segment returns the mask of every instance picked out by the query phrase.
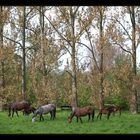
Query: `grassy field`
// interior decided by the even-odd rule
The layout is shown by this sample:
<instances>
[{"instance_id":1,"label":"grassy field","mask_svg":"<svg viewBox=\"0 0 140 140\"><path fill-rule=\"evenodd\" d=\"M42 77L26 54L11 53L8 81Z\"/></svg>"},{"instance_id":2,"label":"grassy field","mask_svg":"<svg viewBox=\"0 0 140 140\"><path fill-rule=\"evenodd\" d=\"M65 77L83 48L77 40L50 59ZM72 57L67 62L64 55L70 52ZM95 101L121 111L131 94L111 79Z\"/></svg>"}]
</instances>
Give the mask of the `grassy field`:
<instances>
[{"instance_id":1,"label":"grassy field","mask_svg":"<svg viewBox=\"0 0 140 140\"><path fill-rule=\"evenodd\" d=\"M17 118L16 113L13 118L9 118L7 114L9 113L7 112L0 112L0 134L140 134L140 114L136 115L132 115L127 112L122 112L122 114L120 118L118 113L115 116L111 115L109 120L107 120L105 115L102 116L102 120L98 120L96 119L97 115L97 112L95 117L94 122L89 122L87 121L88 117L87 116L82 118L83 122L83 124L80 123L80 120L77 124L76 119L77 118L73 118L73 120L71 124L70 125L67 121L67 117L69 116L70 112L71 111L63 111L59 110L56 115L56 119L54 120L50 120L50 114L45 115L44 118L45 118L44 122L39 122L39 117L37 117L36 122L33 123L31 120L32 120L32 114L29 116L23 116L22 113L19 113L20 116L18 117Z\"/></svg>"}]
</instances>

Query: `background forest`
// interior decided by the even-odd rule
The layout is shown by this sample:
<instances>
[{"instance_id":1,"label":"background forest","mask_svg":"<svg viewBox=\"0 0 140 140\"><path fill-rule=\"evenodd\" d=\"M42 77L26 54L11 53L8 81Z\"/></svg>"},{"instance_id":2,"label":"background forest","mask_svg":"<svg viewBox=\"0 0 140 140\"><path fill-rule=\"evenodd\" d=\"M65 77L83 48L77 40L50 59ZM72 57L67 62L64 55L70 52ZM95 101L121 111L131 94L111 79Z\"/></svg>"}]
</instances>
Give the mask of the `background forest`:
<instances>
[{"instance_id":1,"label":"background forest","mask_svg":"<svg viewBox=\"0 0 140 140\"><path fill-rule=\"evenodd\" d=\"M0 105L25 99L35 106L39 106L48 103L54 103L58 106L69 104L71 105L82 106L91 104L98 108L100 108L106 104L114 104L123 106L125 109L129 109L132 114L136 114L139 110L140 94L140 74L138 49L140 46L140 6L117 6L113 7L105 6L62 6L58 7L48 6L8 6L10 7L2 6L0 8Z\"/></svg>"}]
</instances>

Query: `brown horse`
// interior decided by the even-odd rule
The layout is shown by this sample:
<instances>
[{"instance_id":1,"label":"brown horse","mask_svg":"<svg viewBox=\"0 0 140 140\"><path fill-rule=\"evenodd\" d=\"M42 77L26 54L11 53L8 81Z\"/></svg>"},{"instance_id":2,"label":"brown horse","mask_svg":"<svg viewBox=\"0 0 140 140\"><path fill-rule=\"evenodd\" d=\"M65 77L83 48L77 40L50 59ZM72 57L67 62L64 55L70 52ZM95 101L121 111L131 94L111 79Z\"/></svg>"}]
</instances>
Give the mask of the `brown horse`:
<instances>
[{"instance_id":1,"label":"brown horse","mask_svg":"<svg viewBox=\"0 0 140 140\"><path fill-rule=\"evenodd\" d=\"M100 115L100 119L101 121L102 114L107 114L107 118L108 120L111 114L112 112L114 116L115 114L115 112L119 111L119 112L121 116L121 107L120 106L110 105L112 106L105 107L99 110L99 112L97 116L97 120Z\"/></svg>"},{"instance_id":2,"label":"brown horse","mask_svg":"<svg viewBox=\"0 0 140 140\"><path fill-rule=\"evenodd\" d=\"M34 114L34 111L37 109L32 106L28 106L30 107L23 110L23 115L28 115L32 113Z\"/></svg>"},{"instance_id":3,"label":"brown horse","mask_svg":"<svg viewBox=\"0 0 140 140\"><path fill-rule=\"evenodd\" d=\"M30 105L27 101L22 101L20 102L15 102L10 105L9 110L9 116L8 114L9 117L12 116L13 117L15 111L16 113L19 118L18 111L25 110L29 109ZM12 115L11 115L11 111L12 111Z\"/></svg>"},{"instance_id":4,"label":"brown horse","mask_svg":"<svg viewBox=\"0 0 140 140\"><path fill-rule=\"evenodd\" d=\"M105 108L100 109L98 115L97 116L97 120L100 115L100 119L101 121L102 114L107 114L107 119L109 119L111 112L114 112L112 110L104 107Z\"/></svg>"},{"instance_id":5,"label":"brown horse","mask_svg":"<svg viewBox=\"0 0 140 140\"><path fill-rule=\"evenodd\" d=\"M93 121L95 113L95 112L94 108L90 106L85 106L87 107L81 107L83 108L78 107L74 109L73 110L69 117L68 118L68 122L71 123L72 121L72 119L75 115L77 118L77 123L79 118L82 124L82 121L81 117L88 115L88 122L90 119L91 114L92 116L92 121Z\"/></svg>"},{"instance_id":6,"label":"brown horse","mask_svg":"<svg viewBox=\"0 0 140 140\"><path fill-rule=\"evenodd\" d=\"M113 113L114 117L115 115L116 114L114 113L119 112L119 116L121 116L121 110L122 110L121 106L112 105L107 108L110 109Z\"/></svg>"}]
</instances>

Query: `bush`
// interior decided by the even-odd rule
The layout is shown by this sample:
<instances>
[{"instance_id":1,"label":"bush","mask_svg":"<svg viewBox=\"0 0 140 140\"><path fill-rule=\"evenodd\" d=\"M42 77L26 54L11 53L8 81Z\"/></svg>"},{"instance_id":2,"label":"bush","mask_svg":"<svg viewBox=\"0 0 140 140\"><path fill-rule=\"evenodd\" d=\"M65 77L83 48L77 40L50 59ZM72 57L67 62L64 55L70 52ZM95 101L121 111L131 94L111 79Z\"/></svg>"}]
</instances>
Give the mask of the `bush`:
<instances>
[{"instance_id":1,"label":"bush","mask_svg":"<svg viewBox=\"0 0 140 140\"><path fill-rule=\"evenodd\" d=\"M128 110L129 108L129 104L127 100L122 97L118 96L110 96L106 98L105 99L105 104L112 104L121 106L123 109Z\"/></svg>"}]
</instances>

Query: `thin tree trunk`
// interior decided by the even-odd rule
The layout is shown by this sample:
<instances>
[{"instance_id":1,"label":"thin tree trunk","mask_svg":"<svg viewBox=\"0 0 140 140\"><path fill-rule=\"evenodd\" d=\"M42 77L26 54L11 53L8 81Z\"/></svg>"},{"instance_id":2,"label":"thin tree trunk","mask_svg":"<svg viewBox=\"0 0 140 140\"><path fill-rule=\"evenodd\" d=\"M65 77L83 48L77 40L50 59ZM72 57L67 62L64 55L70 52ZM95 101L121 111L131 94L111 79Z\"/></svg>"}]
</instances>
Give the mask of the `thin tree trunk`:
<instances>
[{"instance_id":1,"label":"thin tree trunk","mask_svg":"<svg viewBox=\"0 0 140 140\"><path fill-rule=\"evenodd\" d=\"M43 90L44 90L44 91L42 91L43 93L44 94L45 90L43 89L45 89L45 66L44 51L45 44L44 40L45 42L44 33L44 6L40 6L40 23L41 31L40 29L41 33L40 31L41 39L41 49L42 63L42 76L43 74L42 81L42 87L43 85L42 90Z\"/></svg>"},{"instance_id":2,"label":"thin tree trunk","mask_svg":"<svg viewBox=\"0 0 140 140\"><path fill-rule=\"evenodd\" d=\"M1 55L2 56L1 63L1 80L2 78L1 82L1 86L2 88L1 93L2 91L1 95L3 96L4 94L5 84L5 80L4 67L3 53L3 22L2 24L3 21L1 15L2 17L3 13L3 8L4 7L0 6L0 15L1 19L0 17L1 20L0 25L0 41ZM2 97L0 97L0 106L2 103Z\"/></svg>"},{"instance_id":3,"label":"thin tree trunk","mask_svg":"<svg viewBox=\"0 0 140 140\"><path fill-rule=\"evenodd\" d=\"M76 68L76 61L75 63L76 59L76 55L75 57L76 53L75 46L75 37L74 39L75 35L75 27L74 29L75 25L75 16L73 10L72 12L72 8L71 6L71 11L70 12L71 16L71 20L72 34L73 38L72 43L72 61L71 59L72 63L72 96L73 94L72 98L73 96L72 103L73 101L73 106L76 107L78 106L78 102L77 91L77 83Z\"/></svg>"},{"instance_id":4,"label":"thin tree trunk","mask_svg":"<svg viewBox=\"0 0 140 140\"><path fill-rule=\"evenodd\" d=\"M137 68L136 63L136 40L135 42L136 38L135 39L136 35L136 28L135 24L136 26L135 19L135 15L134 6L130 6L132 7L128 7L131 21L132 25L132 71L133 75L132 73L133 78L132 83L132 93L130 107L130 112L133 114L137 114L138 112L137 97L137 89L134 82L135 80L136 75L137 77L137 71L136 66Z\"/></svg>"},{"instance_id":5,"label":"thin tree trunk","mask_svg":"<svg viewBox=\"0 0 140 140\"><path fill-rule=\"evenodd\" d=\"M23 9L23 27L22 36L23 36L22 43L23 45L22 52L23 50L22 54L23 52L23 56L22 71L22 92L24 100L26 100L27 97L26 92L26 59L25 44L25 34L26 20L26 6L24 6Z\"/></svg>"},{"instance_id":6,"label":"thin tree trunk","mask_svg":"<svg viewBox=\"0 0 140 140\"><path fill-rule=\"evenodd\" d=\"M100 100L100 108L103 108L104 106L104 90L103 83L104 79L103 74L103 44L102 40L103 36L103 24L102 26L103 21L103 17L102 8L99 9L100 18L99 16L100 20L99 22L100 24L100 43L99 41L100 45L100 52L101 50L100 59L100 90L99 94Z\"/></svg>"}]
</instances>

